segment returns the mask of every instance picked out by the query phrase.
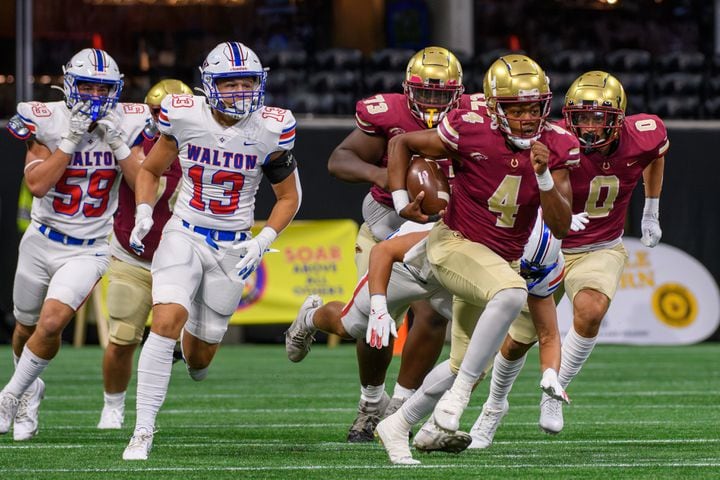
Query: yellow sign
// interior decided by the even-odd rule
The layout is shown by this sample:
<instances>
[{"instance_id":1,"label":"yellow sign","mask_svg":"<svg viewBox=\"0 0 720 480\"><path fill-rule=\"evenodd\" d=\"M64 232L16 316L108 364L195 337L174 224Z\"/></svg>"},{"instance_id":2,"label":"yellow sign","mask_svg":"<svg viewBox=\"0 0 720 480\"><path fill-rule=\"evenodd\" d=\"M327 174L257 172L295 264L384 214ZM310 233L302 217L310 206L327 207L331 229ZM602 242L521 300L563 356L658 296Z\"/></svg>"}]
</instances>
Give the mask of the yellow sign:
<instances>
[{"instance_id":1,"label":"yellow sign","mask_svg":"<svg viewBox=\"0 0 720 480\"><path fill-rule=\"evenodd\" d=\"M316 220L312 221L293 221L271 246L280 252L266 253L261 265L247 281L241 302L231 319L230 324L290 323L295 319L298 309L308 294L319 294L326 302L336 300L345 302L350 298L356 284L356 270L354 262L354 250L358 227L353 220ZM257 233L264 224L258 223L253 228L253 233Z\"/></svg>"}]
</instances>

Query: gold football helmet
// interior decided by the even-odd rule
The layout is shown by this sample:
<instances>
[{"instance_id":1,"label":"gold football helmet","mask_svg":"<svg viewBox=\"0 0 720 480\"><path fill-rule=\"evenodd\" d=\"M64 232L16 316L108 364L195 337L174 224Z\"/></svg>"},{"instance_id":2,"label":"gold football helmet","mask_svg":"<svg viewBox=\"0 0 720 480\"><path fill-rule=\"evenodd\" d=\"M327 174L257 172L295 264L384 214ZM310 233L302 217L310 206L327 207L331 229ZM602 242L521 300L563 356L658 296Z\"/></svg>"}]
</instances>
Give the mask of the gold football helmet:
<instances>
[{"instance_id":1,"label":"gold football helmet","mask_svg":"<svg viewBox=\"0 0 720 480\"><path fill-rule=\"evenodd\" d=\"M410 110L415 116L427 124L428 128L432 128L440 122L447 112L456 107L464 90L462 83L463 71L460 63L453 53L443 47L426 47L415 54L410 60L407 67L403 86Z\"/></svg>"},{"instance_id":2,"label":"gold football helmet","mask_svg":"<svg viewBox=\"0 0 720 480\"><path fill-rule=\"evenodd\" d=\"M617 78L607 72L599 71L591 71L583 74L572 83L567 92L564 103L563 112L567 127L578 139L587 152L606 146L617 139L624 121L627 102L627 98L622 85Z\"/></svg>"},{"instance_id":3,"label":"gold football helmet","mask_svg":"<svg viewBox=\"0 0 720 480\"><path fill-rule=\"evenodd\" d=\"M540 135L546 119L550 111L550 102L552 95L549 85L549 80L540 66L526 55L510 54L501 57L492 64L485 74L483 88L489 114L498 127L516 147L523 149L529 148L532 140L536 140ZM511 104L539 103L539 114L517 118L508 117L506 110ZM509 121L519 124L520 128L511 129Z\"/></svg>"},{"instance_id":4,"label":"gold football helmet","mask_svg":"<svg viewBox=\"0 0 720 480\"><path fill-rule=\"evenodd\" d=\"M150 107L153 112L159 111L162 100L169 94L188 94L192 95L192 91L190 87L181 81L174 79L164 79L152 86L146 95L144 102Z\"/></svg>"}]
</instances>

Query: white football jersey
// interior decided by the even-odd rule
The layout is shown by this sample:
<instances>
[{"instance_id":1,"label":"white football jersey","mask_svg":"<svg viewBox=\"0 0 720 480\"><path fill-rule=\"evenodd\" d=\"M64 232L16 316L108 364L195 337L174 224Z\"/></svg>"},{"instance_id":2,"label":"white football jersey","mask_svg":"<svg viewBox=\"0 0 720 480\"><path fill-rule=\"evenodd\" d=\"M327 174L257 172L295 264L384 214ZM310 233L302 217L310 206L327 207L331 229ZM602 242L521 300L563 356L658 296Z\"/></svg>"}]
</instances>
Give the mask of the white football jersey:
<instances>
[{"instance_id":1,"label":"white football jersey","mask_svg":"<svg viewBox=\"0 0 720 480\"><path fill-rule=\"evenodd\" d=\"M109 145L102 140L98 133L86 133L72 156L64 174L43 198L33 198L31 218L36 221L64 234L77 238L88 239L107 237L112 229L112 217L117 207L118 190L120 179L120 168ZM49 103L33 102L18 103L17 111L20 119L35 137L38 142L55 151L69 128L70 112L63 101ZM115 107L121 117L122 139L131 148L151 115L148 107L144 104L120 103Z\"/></svg>"},{"instance_id":2,"label":"white football jersey","mask_svg":"<svg viewBox=\"0 0 720 480\"><path fill-rule=\"evenodd\" d=\"M174 137L178 145L180 163L183 171L179 195L173 213L192 225L224 231L245 231L250 229L254 222L255 195L263 175L261 167L268 161L271 154L277 151L291 150L294 146L296 121L289 110L266 106L254 112L231 127L224 127L213 118L211 109L203 96L183 95L169 95L163 100L158 126L161 133Z\"/></svg>"}]
</instances>

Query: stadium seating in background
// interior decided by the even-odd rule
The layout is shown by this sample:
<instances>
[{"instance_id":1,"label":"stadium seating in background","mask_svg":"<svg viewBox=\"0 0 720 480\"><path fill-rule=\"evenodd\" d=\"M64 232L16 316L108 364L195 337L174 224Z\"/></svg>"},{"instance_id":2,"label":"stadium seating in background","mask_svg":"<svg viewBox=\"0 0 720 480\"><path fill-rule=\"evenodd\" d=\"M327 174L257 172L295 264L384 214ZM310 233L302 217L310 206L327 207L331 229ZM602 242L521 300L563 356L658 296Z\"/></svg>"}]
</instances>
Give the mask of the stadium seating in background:
<instances>
[{"instance_id":1,"label":"stadium seating in background","mask_svg":"<svg viewBox=\"0 0 720 480\"><path fill-rule=\"evenodd\" d=\"M577 76L577 72L581 72L600 69L598 67L595 52L587 50L564 50L559 52L550 59L548 64L543 66L546 70L550 70L560 72L568 72Z\"/></svg>"},{"instance_id":2,"label":"stadium seating in background","mask_svg":"<svg viewBox=\"0 0 720 480\"><path fill-rule=\"evenodd\" d=\"M688 96L683 95L679 96L663 96L653 99L649 105L649 111L664 119L689 118L696 118L700 111L700 99L696 96Z\"/></svg>"},{"instance_id":3,"label":"stadium seating in background","mask_svg":"<svg viewBox=\"0 0 720 480\"><path fill-rule=\"evenodd\" d=\"M315 67L321 70L350 71L361 71L363 66L363 59L362 52L357 49L334 48L330 49L324 50L315 53L314 57Z\"/></svg>"},{"instance_id":4,"label":"stadium seating in background","mask_svg":"<svg viewBox=\"0 0 720 480\"><path fill-rule=\"evenodd\" d=\"M637 49L620 49L606 55L605 60L608 70L612 72L632 72L636 73L643 72L650 72L652 69L652 57L649 51Z\"/></svg>"},{"instance_id":5,"label":"stadium seating in background","mask_svg":"<svg viewBox=\"0 0 720 480\"><path fill-rule=\"evenodd\" d=\"M672 52L656 56L655 61L657 71L662 72L683 72L690 73L695 72L700 73L705 69L706 61L705 55L700 52Z\"/></svg>"},{"instance_id":6,"label":"stadium seating in background","mask_svg":"<svg viewBox=\"0 0 720 480\"><path fill-rule=\"evenodd\" d=\"M395 71L404 72L409 60L416 52L410 49L401 49L387 48L373 52L370 56L366 64L367 68L366 70L370 72L379 71Z\"/></svg>"}]
</instances>

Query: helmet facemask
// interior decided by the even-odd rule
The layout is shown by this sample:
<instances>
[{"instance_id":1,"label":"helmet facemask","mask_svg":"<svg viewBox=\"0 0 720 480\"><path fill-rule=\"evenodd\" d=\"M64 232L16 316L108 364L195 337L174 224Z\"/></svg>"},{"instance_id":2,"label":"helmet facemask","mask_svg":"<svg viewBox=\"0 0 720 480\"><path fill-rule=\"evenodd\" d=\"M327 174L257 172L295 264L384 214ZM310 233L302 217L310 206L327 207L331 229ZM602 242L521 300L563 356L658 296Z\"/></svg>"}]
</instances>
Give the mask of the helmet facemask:
<instances>
[{"instance_id":1,"label":"helmet facemask","mask_svg":"<svg viewBox=\"0 0 720 480\"><path fill-rule=\"evenodd\" d=\"M106 52L96 49L84 49L79 52L63 67L64 79L63 91L65 96L67 108L72 109L77 103L83 103L80 112L88 116L94 121L102 118L117 105L123 86L123 80L116 63ZM81 93L78 87L84 83L108 85L108 95L94 95Z\"/></svg>"},{"instance_id":2,"label":"helmet facemask","mask_svg":"<svg viewBox=\"0 0 720 480\"><path fill-rule=\"evenodd\" d=\"M261 72L229 73L219 73L215 74L207 73L203 74L203 89L208 99L210 106L216 110L235 119L241 119L260 108L264 105L265 84L266 82L267 72ZM223 92L218 91L217 81L231 78L252 79L253 87L249 90L239 90Z\"/></svg>"},{"instance_id":3,"label":"helmet facemask","mask_svg":"<svg viewBox=\"0 0 720 480\"><path fill-rule=\"evenodd\" d=\"M563 114L565 118L567 128L576 136L586 153L602 148L612 143L619 137L620 129L624 121L624 114L622 110L610 107L594 106L585 107L581 106L570 106L563 109Z\"/></svg>"},{"instance_id":4,"label":"helmet facemask","mask_svg":"<svg viewBox=\"0 0 720 480\"><path fill-rule=\"evenodd\" d=\"M510 143L516 147L522 149L529 149L532 142L537 140L540 136L546 120L549 115L552 94L548 92L549 93L541 94L534 93L530 95L519 97L506 98L498 97L494 98L490 109L491 115L495 121L500 131L504 133ZM531 116L523 115L520 117L512 117L507 114L506 110L510 107L516 105L525 105L534 103L538 105L538 114ZM519 128L513 130L510 121L517 125L519 122Z\"/></svg>"},{"instance_id":5,"label":"helmet facemask","mask_svg":"<svg viewBox=\"0 0 720 480\"><path fill-rule=\"evenodd\" d=\"M447 113L457 106L464 89L462 85L445 86L431 83L423 84L421 79L418 78L416 82L409 80L403 82L404 92L408 99L408 103L414 115L422 120L430 128L437 125L444 117Z\"/></svg>"}]
</instances>

